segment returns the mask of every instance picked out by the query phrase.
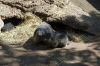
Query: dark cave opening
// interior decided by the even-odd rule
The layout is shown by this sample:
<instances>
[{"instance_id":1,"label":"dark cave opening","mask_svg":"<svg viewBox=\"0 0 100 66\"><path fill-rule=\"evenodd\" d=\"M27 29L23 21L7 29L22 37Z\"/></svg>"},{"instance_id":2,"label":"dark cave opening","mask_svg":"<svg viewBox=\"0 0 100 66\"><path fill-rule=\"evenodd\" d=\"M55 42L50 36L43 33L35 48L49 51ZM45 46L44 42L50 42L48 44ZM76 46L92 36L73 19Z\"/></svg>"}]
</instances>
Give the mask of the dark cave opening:
<instances>
[{"instance_id":1,"label":"dark cave opening","mask_svg":"<svg viewBox=\"0 0 100 66\"><path fill-rule=\"evenodd\" d=\"M55 31L67 33L65 32L73 32L77 34L87 34L93 36L94 36L96 35L91 33L78 29L76 29L67 25L62 22L48 22L53 28Z\"/></svg>"},{"instance_id":2,"label":"dark cave opening","mask_svg":"<svg viewBox=\"0 0 100 66\"><path fill-rule=\"evenodd\" d=\"M22 19L15 17L11 17L13 18L8 18L4 20L3 20L5 24L9 23L9 22L13 24L15 26L19 25L20 24L21 24Z\"/></svg>"}]
</instances>

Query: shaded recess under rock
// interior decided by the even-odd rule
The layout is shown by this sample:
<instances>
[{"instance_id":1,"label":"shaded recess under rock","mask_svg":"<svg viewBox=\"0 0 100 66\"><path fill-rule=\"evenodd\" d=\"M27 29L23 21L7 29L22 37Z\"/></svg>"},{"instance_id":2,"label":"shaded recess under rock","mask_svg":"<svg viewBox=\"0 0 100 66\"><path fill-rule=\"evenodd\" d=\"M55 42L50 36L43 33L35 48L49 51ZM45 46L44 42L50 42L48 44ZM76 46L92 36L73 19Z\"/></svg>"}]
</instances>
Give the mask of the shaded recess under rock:
<instances>
[{"instance_id":1,"label":"shaded recess under rock","mask_svg":"<svg viewBox=\"0 0 100 66\"><path fill-rule=\"evenodd\" d=\"M1 31L3 32L12 30L13 29L17 26L23 22L23 19L20 19L16 17L11 17L13 18L8 18L3 20L4 24L4 26L3 26Z\"/></svg>"}]
</instances>

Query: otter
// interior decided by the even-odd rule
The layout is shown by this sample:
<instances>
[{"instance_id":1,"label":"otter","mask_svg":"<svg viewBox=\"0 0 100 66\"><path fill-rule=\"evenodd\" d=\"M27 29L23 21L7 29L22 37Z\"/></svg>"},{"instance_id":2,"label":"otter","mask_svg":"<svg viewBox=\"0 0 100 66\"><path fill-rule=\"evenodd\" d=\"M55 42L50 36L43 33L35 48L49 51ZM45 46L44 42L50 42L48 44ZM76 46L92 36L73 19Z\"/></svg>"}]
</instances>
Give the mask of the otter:
<instances>
[{"instance_id":1,"label":"otter","mask_svg":"<svg viewBox=\"0 0 100 66\"><path fill-rule=\"evenodd\" d=\"M65 45L68 44L68 40L69 42L68 37L66 34L60 32L56 32L51 26L51 25L45 22L44 22L39 26L38 26L34 33L33 40L34 43L38 44L42 44L43 46L43 44L50 48L54 48L67 46Z\"/></svg>"}]
</instances>

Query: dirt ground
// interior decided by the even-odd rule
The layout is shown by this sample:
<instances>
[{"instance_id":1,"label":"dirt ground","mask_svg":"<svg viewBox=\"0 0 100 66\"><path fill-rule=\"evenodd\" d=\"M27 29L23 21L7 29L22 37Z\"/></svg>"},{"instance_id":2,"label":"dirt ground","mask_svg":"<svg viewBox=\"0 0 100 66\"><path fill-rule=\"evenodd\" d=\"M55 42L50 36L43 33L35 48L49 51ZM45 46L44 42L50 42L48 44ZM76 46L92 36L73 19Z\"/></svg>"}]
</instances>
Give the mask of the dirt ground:
<instances>
[{"instance_id":1,"label":"dirt ground","mask_svg":"<svg viewBox=\"0 0 100 66\"><path fill-rule=\"evenodd\" d=\"M13 45L15 44L9 45L5 45L1 44L0 49L0 66L68 66L66 65L71 66L99 66L100 64L100 43L96 41L97 42L91 43L85 43L81 42L81 43L70 42L70 44L63 48L47 49L46 47L42 46L33 45L31 42L30 44L31 40L28 40L25 44L21 45L22 44Z\"/></svg>"}]
</instances>

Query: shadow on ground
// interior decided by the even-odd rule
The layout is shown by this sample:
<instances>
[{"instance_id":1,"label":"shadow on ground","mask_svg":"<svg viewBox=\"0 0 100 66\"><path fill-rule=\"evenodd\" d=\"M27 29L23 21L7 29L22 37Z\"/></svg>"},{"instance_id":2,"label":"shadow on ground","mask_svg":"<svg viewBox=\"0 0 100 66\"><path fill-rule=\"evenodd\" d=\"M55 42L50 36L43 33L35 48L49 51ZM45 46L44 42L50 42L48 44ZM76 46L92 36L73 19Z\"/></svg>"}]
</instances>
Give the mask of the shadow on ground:
<instances>
[{"instance_id":1,"label":"shadow on ground","mask_svg":"<svg viewBox=\"0 0 100 66\"><path fill-rule=\"evenodd\" d=\"M32 40L33 37L32 37L28 40L27 41L23 46L25 49L35 50L33 51L37 50L35 51L40 50L47 50L52 48L49 48L41 43L42 44L34 44Z\"/></svg>"}]
</instances>

